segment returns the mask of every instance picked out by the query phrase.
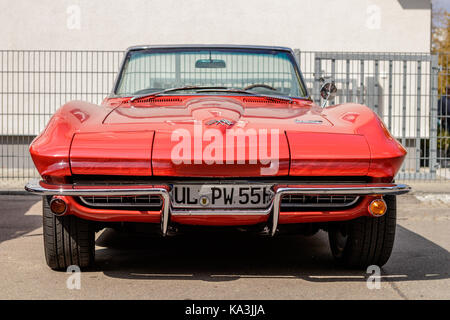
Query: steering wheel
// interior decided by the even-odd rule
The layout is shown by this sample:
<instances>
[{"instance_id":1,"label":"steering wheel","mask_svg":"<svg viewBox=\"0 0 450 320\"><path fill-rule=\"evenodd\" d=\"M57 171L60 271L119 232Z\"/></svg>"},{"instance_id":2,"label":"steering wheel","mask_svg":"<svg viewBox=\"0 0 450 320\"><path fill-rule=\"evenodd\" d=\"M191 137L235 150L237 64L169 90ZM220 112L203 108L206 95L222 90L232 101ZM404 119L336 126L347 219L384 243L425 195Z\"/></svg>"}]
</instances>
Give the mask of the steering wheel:
<instances>
[{"instance_id":1,"label":"steering wheel","mask_svg":"<svg viewBox=\"0 0 450 320\"><path fill-rule=\"evenodd\" d=\"M258 87L266 88L271 90L276 91L277 89L269 85L265 84L253 84L248 86L247 86L243 88L243 90L247 90L252 89Z\"/></svg>"}]
</instances>

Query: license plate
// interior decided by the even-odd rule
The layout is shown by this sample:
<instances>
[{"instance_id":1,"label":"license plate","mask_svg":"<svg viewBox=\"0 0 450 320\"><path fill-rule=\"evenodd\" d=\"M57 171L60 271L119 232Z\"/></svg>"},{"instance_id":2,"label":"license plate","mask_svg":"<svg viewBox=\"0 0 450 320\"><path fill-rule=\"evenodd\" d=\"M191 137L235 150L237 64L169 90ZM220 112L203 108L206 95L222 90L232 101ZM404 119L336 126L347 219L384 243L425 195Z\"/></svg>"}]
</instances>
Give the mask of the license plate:
<instances>
[{"instance_id":1,"label":"license plate","mask_svg":"<svg viewBox=\"0 0 450 320\"><path fill-rule=\"evenodd\" d=\"M229 185L190 184L176 184L172 186L171 195L171 199L172 207L177 208L227 208L231 209L236 208L264 208L268 207L274 195L270 185L265 184Z\"/></svg>"}]
</instances>

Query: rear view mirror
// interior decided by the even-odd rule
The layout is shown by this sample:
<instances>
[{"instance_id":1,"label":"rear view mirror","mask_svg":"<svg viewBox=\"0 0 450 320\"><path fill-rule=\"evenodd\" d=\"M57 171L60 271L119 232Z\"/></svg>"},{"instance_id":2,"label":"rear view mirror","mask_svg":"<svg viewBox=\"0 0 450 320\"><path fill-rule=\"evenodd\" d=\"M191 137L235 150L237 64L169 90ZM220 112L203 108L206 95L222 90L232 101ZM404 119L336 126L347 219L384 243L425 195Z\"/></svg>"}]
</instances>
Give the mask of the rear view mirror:
<instances>
[{"instance_id":1,"label":"rear view mirror","mask_svg":"<svg viewBox=\"0 0 450 320\"><path fill-rule=\"evenodd\" d=\"M196 61L195 66L197 68L226 68L226 64L224 60L214 59L200 59Z\"/></svg>"}]
</instances>

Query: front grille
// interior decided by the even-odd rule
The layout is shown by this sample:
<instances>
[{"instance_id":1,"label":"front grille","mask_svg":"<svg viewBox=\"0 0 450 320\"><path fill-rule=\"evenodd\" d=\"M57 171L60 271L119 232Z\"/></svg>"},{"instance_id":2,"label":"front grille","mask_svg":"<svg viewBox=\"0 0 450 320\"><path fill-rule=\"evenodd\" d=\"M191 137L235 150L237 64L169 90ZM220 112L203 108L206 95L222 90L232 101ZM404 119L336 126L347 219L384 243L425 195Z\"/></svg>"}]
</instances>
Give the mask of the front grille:
<instances>
[{"instance_id":1,"label":"front grille","mask_svg":"<svg viewBox=\"0 0 450 320\"><path fill-rule=\"evenodd\" d=\"M350 195L297 195L293 194L291 195L285 195L281 200L281 207L297 208L306 207L304 208L318 207L323 208L321 207L333 208L348 207L354 205L358 200L360 196Z\"/></svg>"},{"instance_id":2,"label":"front grille","mask_svg":"<svg viewBox=\"0 0 450 320\"><path fill-rule=\"evenodd\" d=\"M162 206L162 201L160 197L155 195L140 195L136 196L87 196L79 197L80 201L84 204L90 207L102 208L109 207L124 207L133 208L137 207L141 208L148 208L160 210Z\"/></svg>"}]
</instances>

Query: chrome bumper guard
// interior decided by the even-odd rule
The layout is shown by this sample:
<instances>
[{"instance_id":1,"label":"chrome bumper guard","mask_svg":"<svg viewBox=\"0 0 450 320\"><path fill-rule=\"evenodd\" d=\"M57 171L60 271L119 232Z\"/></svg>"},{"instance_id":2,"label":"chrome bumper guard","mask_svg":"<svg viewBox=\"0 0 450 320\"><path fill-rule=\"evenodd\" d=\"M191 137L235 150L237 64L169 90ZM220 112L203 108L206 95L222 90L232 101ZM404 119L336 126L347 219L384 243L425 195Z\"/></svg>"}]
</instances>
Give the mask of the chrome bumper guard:
<instances>
[{"instance_id":1,"label":"chrome bumper guard","mask_svg":"<svg viewBox=\"0 0 450 320\"><path fill-rule=\"evenodd\" d=\"M135 195L156 195L161 196L164 202L161 214L161 231L163 236L167 235L168 226L171 212L170 199L168 188L151 186L139 185L101 186L60 185L49 184L36 179L31 181L25 186L25 190L31 193L42 195L81 196L106 195L126 196ZM251 210L241 210L250 214L260 213L269 215L272 211L272 224L270 233L273 237L277 230L280 211L281 198L285 195L290 194L301 194L318 195L322 194L345 195L398 195L407 193L412 189L406 184L376 183L369 183L367 184L346 184L320 185L306 184L301 186L289 187L281 187L275 188L275 195L270 205L267 210L251 212ZM213 213L224 215L239 214L240 210L233 210L225 211L221 210ZM189 215L202 214L198 211L192 210L183 214ZM211 214L210 210L207 214Z\"/></svg>"}]
</instances>

